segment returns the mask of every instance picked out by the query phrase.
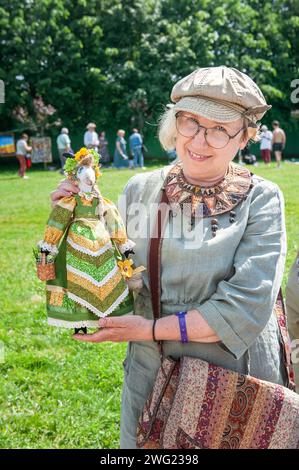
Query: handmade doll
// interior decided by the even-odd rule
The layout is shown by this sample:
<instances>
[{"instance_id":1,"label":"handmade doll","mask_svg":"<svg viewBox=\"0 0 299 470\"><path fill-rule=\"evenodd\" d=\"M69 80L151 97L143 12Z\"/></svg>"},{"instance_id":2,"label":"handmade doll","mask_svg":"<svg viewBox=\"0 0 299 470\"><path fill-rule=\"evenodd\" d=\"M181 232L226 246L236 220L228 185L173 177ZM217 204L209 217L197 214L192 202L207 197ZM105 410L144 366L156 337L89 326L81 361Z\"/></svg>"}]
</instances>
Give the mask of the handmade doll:
<instances>
[{"instance_id":1,"label":"handmade doll","mask_svg":"<svg viewBox=\"0 0 299 470\"><path fill-rule=\"evenodd\" d=\"M38 275L40 279L48 281L46 286L48 323L54 326L69 328L75 328L76 333L81 330L86 333L88 327L97 327L99 317L124 315L133 312L133 297L126 282L134 273L140 276L143 267L134 269L132 259L127 259L135 244L128 239L122 219L115 205L109 200L103 197L96 185L96 179L100 176L99 165L99 156L96 151L83 148L72 157L66 159L65 172L68 177L78 181L79 193L71 196L62 198L53 209L48 220L43 241L38 242ZM53 273L42 271L51 268Z\"/></svg>"}]
</instances>

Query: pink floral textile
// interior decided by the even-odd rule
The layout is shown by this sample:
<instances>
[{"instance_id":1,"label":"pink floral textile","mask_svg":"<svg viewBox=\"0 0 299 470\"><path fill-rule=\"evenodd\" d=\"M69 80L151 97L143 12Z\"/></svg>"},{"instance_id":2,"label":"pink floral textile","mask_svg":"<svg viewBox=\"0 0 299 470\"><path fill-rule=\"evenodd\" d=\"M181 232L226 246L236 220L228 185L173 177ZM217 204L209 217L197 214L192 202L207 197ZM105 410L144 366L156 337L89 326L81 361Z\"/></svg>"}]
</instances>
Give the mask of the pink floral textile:
<instances>
[{"instance_id":1,"label":"pink floral textile","mask_svg":"<svg viewBox=\"0 0 299 470\"><path fill-rule=\"evenodd\" d=\"M220 449L252 449L263 448L276 449L299 448L299 396L288 388L216 366L196 358L184 357L179 361L175 361L168 357L163 362L159 370L155 385L140 418L137 433L137 447L144 448L188 449Z\"/></svg>"}]
</instances>

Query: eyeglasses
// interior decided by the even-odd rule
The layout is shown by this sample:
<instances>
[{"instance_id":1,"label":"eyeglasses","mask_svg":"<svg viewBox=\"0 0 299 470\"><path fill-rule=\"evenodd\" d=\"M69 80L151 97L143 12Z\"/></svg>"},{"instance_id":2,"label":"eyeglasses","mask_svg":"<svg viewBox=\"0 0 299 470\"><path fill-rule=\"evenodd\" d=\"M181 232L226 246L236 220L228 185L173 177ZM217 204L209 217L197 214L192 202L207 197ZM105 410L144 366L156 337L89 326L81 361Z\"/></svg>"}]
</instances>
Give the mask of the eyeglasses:
<instances>
[{"instance_id":1,"label":"eyeglasses","mask_svg":"<svg viewBox=\"0 0 299 470\"><path fill-rule=\"evenodd\" d=\"M217 149L223 148L228 144L230 140L236 137L241 131L245 129L244 127L240 129L237 133L233 135L229 135L225 129L220 126L209 128L207 128L199 124L198 121L191 117L185 115L180 112L176 113L176 128L179 133L183 136L188 138L192 138L199 133L201 129L204 129L204 136L207 143L210 147Z\"/></svg>"}]
</instances>

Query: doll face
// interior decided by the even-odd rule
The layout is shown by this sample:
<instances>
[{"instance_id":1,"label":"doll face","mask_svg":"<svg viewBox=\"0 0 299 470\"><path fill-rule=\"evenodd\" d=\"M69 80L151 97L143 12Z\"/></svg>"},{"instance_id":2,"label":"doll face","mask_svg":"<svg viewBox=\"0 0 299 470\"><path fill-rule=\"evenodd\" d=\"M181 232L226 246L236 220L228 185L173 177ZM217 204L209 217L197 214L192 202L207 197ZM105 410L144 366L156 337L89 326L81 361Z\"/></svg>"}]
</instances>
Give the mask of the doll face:
<instances>
[{"instance_id":1,"label":"doll face","mask_svg":"<svg viewBox=\"0 0 299 470\"><path fill-rule=\"evenodd\" d=\"M96 181L95 175L95 172L93 168L89 166L83 166L85 165L78 167L77 173L77 177L79 181L79 187L90 188L91 191Z\"/></svg>"}]
</instances>

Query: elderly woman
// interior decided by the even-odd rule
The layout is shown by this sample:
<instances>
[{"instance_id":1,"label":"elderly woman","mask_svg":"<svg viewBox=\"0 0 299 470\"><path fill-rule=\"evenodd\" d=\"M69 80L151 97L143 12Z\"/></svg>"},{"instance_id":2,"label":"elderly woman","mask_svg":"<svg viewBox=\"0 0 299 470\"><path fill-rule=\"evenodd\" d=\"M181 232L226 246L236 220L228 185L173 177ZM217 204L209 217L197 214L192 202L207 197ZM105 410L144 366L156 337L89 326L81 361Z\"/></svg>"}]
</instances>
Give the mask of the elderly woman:
<instances>
[{"instance_id":1,"label":"elderly woman","mask_svg":"<svg viewBox=\"0 0 299 470\"><path fill-rule=\"evenodd\" d=\"M117 136L115 145L114 160L114 167L118 169L121 168L128 168L129 166L129 159L127 155L125 135L125 131L121 129L117 131Z\"/></svg>"},{"instance_id":2,"label":"elderly woman","mask_svg":"<svg viewBox=\"0 0 299 470\"><path fill-rule=\"evenodd\" d=\"M276 185L252 174L246 169L232 162L234 158L250 139L257 139L258 122L269 108L261 91L249 77L235 69L223 66L198 69L174 85L171 97L175 105L163 115L160 123L159 136L162 146L167 150L175 147L180 160L179 164L132 177L125 188L127 204L127 225L130 237L136 244L134 262L148 267L148 253L150 236L144 229L135 234L130 230L137 215L129 210L132 203L142 203L149 211L152 204L160 202L162 188L164 188L170 204L178 208L167 221L169 235L179 215L188 224L188 230L178 236L164 238L161 255L161 302L162 316L154 325L148 275L144 274L144 286L135 299L134 315L100 319L100 330L92 335L74 336L83 341L101 342L105 341L128 342L127 356L124 362L125 376L122 399L121 428L121 448L136 448L136 429L139 416L153 386L160 363L159 352L155 340L163 340L164 353L173 357L190 356L197 357L220 366L276 383L286 384L287 378L280 341L279 330L273 309L282 278L286 248L282 195ZM76 189L64 183L52 196L53 201ZM184 311L188 343L184 341L177 312ZM193 243L189 243L191 233L202 233ZM139 224L145 223L146 217L140 215ZM197 225L201 223L201 232L197 232Z\"/></svg>"}]
</instances>

